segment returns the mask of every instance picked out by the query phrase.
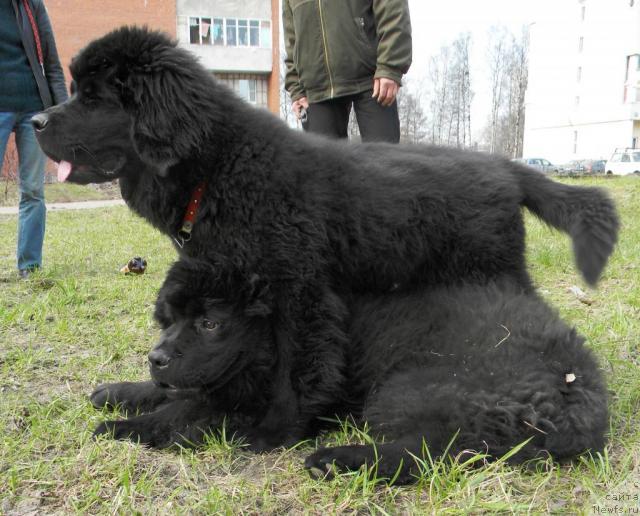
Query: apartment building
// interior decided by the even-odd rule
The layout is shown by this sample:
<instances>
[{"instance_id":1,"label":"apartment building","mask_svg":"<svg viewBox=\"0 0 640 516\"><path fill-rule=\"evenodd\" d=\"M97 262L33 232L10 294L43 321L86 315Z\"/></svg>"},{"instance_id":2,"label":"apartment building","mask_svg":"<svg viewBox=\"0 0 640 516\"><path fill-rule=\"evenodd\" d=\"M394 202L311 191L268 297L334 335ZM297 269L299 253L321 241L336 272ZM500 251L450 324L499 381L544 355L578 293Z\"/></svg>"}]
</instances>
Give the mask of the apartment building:
<instances>
[{"instance_id":1,"label":"apartment building","mask_svg":"<svg viewBox=\"0 0 640 516\"><path fill-rule=\"evenodd\" d=\"M247 102L270 109L274 114L279 114L279 4L277 0L177 0L177 36L179 45L195 53L206 68L212 71L217 78L231 87Z\"/></svg>"},{"instance_id":2,"label":"apartment building","mask_svg":"<svg viewBox=\"0 0 640 516\"><path fill-rule=\"evenodd\" d=\"M529 81L525 105L524 156L543 157L557 163L564 163L574 159L610 157L616 147L640 147L640 0L571 0L566 3L559 3L555 19L536 21L530 28L530 54Z\"/></svg>"}]
</instances>

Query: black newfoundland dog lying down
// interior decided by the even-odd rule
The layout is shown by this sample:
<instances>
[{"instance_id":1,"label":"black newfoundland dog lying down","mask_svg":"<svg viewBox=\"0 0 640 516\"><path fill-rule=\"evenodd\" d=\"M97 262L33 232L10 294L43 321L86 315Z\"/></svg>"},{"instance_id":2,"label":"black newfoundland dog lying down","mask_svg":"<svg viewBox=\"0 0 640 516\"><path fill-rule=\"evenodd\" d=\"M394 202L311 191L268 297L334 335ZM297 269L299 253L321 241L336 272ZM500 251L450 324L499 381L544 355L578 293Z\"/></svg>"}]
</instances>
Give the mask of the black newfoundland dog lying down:
<instances>
[{"instance_id":1,"label":"black newfoundland dog lying down","mask_svg":"<svg viewBox=\"0 0 640 516\"><path fill-rule=\"evenodd\" d=\"M509 461L517 463L549 454L556 459L567 459L588 450L601 451L608 422L606 390L598 367L583 338L561 321L541 299L509 280L484 286L443 287L411 293L391 293L377 298L361 297L353 302L346 372L336 370L342 364L314 362L294 347L288 350L296 390L313 390L318 371L326 381L335 382L346 373L346 388L334 399L334 412L315 413L315 417L350 416L369 423L373 433L386 442L377 446L349 446L320 449L305 460L310 470L325 473L332 463L345 470L376 462L378 476L393 478L399 469L398 482L410 482L417 469L412 455L422 457L424 439L432 456L457 455L467 449L498 458L520 443L529 442ZM275 375L278 350L268 308L257 301L242 302L221 288L206 267L187 266L180 261L172 268L159 296L156 315L163 328L161 340L149 355L152 382L109 384L98 387L91 396L95 407L120 404L129 411L149 412L119 421L107 421L99 426L95 435L112 434L119 439L130 438L155 447L202 444L204 433L219 428L226 416L227 431L249 436L251 426L260 422L272 399L278 397Z\"/></svg>"},{"instance_id":2,"label":"black newfoundland dog lying down","mask_svg":"<svg viewBox=\"0 0 640 516\"><path fill-rule=\"evenodd\" d=\"M121 28L89 44L71 63L73 93L69 101L34 117L33 121L39 142L49 157L59 162L59 179L80 183L119 180L123 197L130 207L176 241L181 258L199 258L216 267L217 276L231 291L257 275L270 285L268 307L272 312L275 343L281 357L275 375L283 384L251 442L263 449L294 442L305 433L313 415L325 410L344 386L346 313L333 294L383 293L416 284L431 285L485 281L506 275L527 289L531 286L524 259L523 206L549 224L572 235L576 264L588 283L595 284L616 242L618 223L614 205L601 190L559 184L533 170L497 157L428 146L352 145L310 136L291 129L266 111L249 106L211 76L188 50L178 48L166 35L138 28ZM293 370L286 360L290 348L308 356L309 363L341 364L330 378L317 371L304 390L286 384Z\"/></svg>"}]
</instances>

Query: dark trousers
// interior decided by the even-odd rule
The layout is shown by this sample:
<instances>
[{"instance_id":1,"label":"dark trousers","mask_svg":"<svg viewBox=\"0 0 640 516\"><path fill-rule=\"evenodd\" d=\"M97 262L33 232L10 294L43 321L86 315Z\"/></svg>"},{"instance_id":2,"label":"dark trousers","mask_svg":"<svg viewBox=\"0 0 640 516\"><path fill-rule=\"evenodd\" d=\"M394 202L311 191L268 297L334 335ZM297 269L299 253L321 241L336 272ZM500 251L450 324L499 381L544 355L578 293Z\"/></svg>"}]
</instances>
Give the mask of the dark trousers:
<instances>
[{"instance_id":1,"label":"dark trousers","mask_svg":"<svg viewBox=\"0 0 640 516\"><path fill-rule=\"evenodd\" d=\"M353 105L361 137L363 142L381 141L393 143L398 143L400 138L400 132L398 112L396 101L390 107L382 107L372 96L372 90L353 95L336 98L321 102L309 104L307 111L307 121L303 125L304 130L313 133L321 134L335 138L348 138L347 130L350 112Z\"/></svg>"}]
</instances>

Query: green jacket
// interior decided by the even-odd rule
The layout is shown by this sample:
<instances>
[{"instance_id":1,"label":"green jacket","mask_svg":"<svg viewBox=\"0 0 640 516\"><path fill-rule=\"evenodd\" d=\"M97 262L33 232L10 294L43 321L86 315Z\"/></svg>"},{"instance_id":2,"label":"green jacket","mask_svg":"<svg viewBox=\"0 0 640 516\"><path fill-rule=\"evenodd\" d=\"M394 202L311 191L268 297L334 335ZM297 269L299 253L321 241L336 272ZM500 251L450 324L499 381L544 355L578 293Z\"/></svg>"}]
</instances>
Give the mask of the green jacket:
<instances>
[{"instance_id":1,"label":"green jacket","mask_svg":"<svg viewBox=\"0 0 640 516\"><path fill-rule=\"evenodd\" d=\"M285 63L286 67L285 87L294 101L306 95L309 102L318 102L332 98L363 92L373 87L373 79L381 77L390 78L400 84L402 76L408 71L412 56L411 26L407 0L283 0L283 22L286 53Z\"/></svg>"}]
</instances>

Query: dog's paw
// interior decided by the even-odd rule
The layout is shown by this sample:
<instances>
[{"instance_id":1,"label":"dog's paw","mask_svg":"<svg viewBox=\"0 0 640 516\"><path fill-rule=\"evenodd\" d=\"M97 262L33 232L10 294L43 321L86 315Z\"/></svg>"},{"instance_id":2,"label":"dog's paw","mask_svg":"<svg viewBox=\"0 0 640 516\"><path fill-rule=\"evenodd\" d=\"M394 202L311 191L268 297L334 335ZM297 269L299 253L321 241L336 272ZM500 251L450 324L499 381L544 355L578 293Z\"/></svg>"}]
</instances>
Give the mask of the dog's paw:
<instances>
[{"instance_id":1,"label":"dog's paw","mask_svg":"<svg viewBox=\"0 0 640 516\"><path fill-rule=\"evenodd\" d=\"M306 458L304 464L305 468L313 478L328 480L334 478L335 474L348 471L349 469L343 461L341 454L337 453L338 448L321 448Z\"/></svg>"},{"instance_id":2,"label":"dog's paw","mask_svg":"<svg viewBox=\"0 0 640 516\"><path fill-rule=\"evenodd\" d=\"M368 446L346 446L325 448L321 448L306 458L304 466L314 478L331 479L337 473L342 473L350 471L355 471L359 469L370 461Z\"/></svg>"},{"instance_id":3,"label":"dog's paw","mask_svg":"<svg viewBox=\"0 0 640 516\"><path fill-rule=\"evenodd\" d=\"M110 392L109 386L114 384L99 384L90 395L90 401L94 408L99 409L106 408L104 407L112 406L110 400Z\"/></svg>"},{"instance_id":4,"label":"dog's paw","mask_svg":"<svg viewBox=\"0 0 640 516\"><path fill-rule=\"evenodd\" d=\"M246 432L245 439L248 449L256 453L263 453L271 451L277 448L289 448L295 445L302 440L301 436L285 431L271 431L258 428Z\"/></svg>"},{"instance_id":5,"label":"dog's paw","mask_svg":"<svg viewBox=\"0 0 640 516\"><path fill-rule=\"evenodd\" d=\"M130 389L131 384L127 382L121 383L107 383L98 385L90 395L90 401L96 409L110 408L112 409L118 406L128 411L134 407L129 402L128 398L131 394Z\"/></svg>"},{"instance_id":6,"label":"dog's paw","mask_svg":"<svg viewBox=\"0 0 640 516\"><path fill-rule=\"evenodd\" d=\"M116 440L130 440L134 442L151 446L156 446L156 440L151 432L146 429L137 427L127 420L111 420L100 423L91 436L95 439L102 436L110 437Z\"/></svg>"},{"instance_id":7,"label":"dog's paw","mask_svg":"<svg viewBox=\"0 0 640 516\"><path fill-rule=\"evenodd\" d=\"M150 381L145 382L132 382L110 383L101 384L96 387L89 397L90 401L95 408L100 409L108 408L111 409L117 408L126 413L145 412L152 412L159 406L167 401L166 391L156 386Z\"/></svg>"}]
</instances>

